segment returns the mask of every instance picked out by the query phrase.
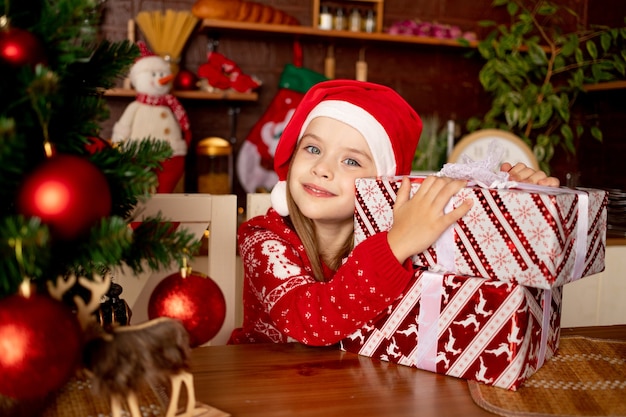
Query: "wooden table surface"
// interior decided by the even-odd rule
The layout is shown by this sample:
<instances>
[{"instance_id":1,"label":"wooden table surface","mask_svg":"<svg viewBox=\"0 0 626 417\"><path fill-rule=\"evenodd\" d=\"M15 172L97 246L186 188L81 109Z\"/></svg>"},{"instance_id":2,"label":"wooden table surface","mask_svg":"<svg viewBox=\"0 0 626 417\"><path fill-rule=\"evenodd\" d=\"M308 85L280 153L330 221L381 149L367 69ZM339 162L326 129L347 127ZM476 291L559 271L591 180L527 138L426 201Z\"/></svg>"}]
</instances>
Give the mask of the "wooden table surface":
<instances>
[{"instance_id":1,"label":"wooden table surface","mask_svg":"<svg viewBox=\"0 0 626 417\"><path fill-rule=\"evenodd\" d=\"M298 344L260 344L249 345L200 347L193 350L191 363L197 400L229 413L234 417L245 416L263 417L296 416L394 416L454 416L473 417L494 415L473 404L466 381L417 369L385 362L341 351L336 347L309 347ZM626 340L626 326L606 326L608 327L564 329L561 336L582 335Z\"/></svg>"}]
</instances>

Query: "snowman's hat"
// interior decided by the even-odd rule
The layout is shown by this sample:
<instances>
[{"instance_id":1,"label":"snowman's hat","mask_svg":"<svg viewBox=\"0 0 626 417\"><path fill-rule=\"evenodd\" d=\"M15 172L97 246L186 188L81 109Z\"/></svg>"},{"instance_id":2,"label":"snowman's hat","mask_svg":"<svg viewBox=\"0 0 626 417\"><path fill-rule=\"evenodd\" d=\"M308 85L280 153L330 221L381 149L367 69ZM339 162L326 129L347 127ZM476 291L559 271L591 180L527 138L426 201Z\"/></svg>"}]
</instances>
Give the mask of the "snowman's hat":
<instances>
[{"instance_id":1,"label":"snowman's hat","mask_svg":"<svg viewBox=\"0 0 626 417\"><path fill-rule=\"evenodd\" d=\"M142 59L143 58L151 56L156 56L148 47L146 43L142 41L138 41L137 44L139 48L141 56L136 59L136 62Z\"/></svg>"},{"instance_id":2,"label":"snowman's hat","mask_svg":"<svg viewBox=\"0 0 626 417\"><path fill-rule=\"evenodd\" d=\"M136 59L133 65L130 70L130 74L129 74L131 78L136 74L147 71L149 71L156 66L158 67L163 66L163 62L169 66L165 60L152 52L148 47L146 43L142 41L138 41L137 44L140 50L141 56Z\"/></svg>"}]
</instances>

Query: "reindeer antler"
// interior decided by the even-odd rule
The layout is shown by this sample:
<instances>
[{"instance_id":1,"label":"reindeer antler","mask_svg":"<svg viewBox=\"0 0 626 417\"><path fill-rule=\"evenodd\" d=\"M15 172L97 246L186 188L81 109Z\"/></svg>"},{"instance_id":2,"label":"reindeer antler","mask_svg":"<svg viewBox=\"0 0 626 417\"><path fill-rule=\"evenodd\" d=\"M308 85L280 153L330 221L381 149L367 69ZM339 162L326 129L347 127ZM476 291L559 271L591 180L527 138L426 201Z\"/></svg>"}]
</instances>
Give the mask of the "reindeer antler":
<instances>
[{"instance_id":1,"label":"reindeer antler","mask_svg":"<svg viewBox=\"0 0 626 417\"><path fill-rule=\"evenodd\" d=\"M102 297L106 294L110 287L111 281L111 274L107 272L103 276L95 274L92 281L85 277L79 277L78 280L79 284L85 288L91 290L91 296L88 303L86 303L81 296L74 296L74 301L78 310L77 315L79 321L83 327L85 329L90 322L95 321L95 317L92 313L96 311L100 306Z\"/></svg>"},{"instance_id":2,"label":"reindeer antler","mask_svg":"<svg viewBox=\"0 0 626 417\"><path fill-rule=\"evenodd\" d=\"M77 277L73 274L66 278L58 275L56 282L48 281L47 286L49 294L54 298L62 302L63 295L76 283Z\"/></svg>"},{"instance_id":3,"label":"reindeer antler","mask_svg":"<svg viewBox=\"0 0 626 417\"><path fill-rule=\"evenodd\" d=\"M95 274L92 279L84 277L77 277L74 273L66 278L59 276L54 284L49 280L47 284L50 295L58 300L62 300L63 295L78 282L83 287L91 291L91 295L89 300L86 304L82 297L76 295L73 299L77 309L77 317L83 329L87 328L90 322L94 321L95 317L91 314L100 307L101 299L107 292L110 286L111 280L111 274L107 272L103 275Z\"/></svg>"}]
</instances>

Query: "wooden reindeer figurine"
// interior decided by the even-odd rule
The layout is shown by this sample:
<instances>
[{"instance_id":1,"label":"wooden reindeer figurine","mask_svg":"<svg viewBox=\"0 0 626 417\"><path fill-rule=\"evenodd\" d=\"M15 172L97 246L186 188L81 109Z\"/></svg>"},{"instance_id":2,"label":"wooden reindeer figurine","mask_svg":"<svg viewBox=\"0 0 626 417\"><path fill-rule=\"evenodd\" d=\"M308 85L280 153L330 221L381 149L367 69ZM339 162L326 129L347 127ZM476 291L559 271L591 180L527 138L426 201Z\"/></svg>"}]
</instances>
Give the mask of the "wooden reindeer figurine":
<instances>
[{"instance_id":1,"label":"wooden reindeer figurine","mask_svg":"<svg viewBox=\"0 0 626 417\"><path fill-rule=\"evenodd\" d=\"M67 291L77 283L92 292L89 301L85 302L81 296L76 295L73 300L77 309L77 316L86 336L85 347L83 353L83 363L86 371L92 379L95 394L110 398L112 417L121 417L124 408L129 410L131 417L142 417L136 394L141 388L168 384L172 387L166 417L183 416L199 416L205 414L210 407L196 403L193 382L193 375L187 372L190 350L188 333L180 321L165 317L159 318L134 326L112 326L105 328L98 324L93 314L99 307L102 296L107 292L111 283L110 274L103 276L95 276L93 280L73 275L67 278L58 277L56 285L49 283L48 288L51 295L60 300ZM176 413L183 383L187 391L187 403L181 415Z\"/></svg>"}]
</instances>

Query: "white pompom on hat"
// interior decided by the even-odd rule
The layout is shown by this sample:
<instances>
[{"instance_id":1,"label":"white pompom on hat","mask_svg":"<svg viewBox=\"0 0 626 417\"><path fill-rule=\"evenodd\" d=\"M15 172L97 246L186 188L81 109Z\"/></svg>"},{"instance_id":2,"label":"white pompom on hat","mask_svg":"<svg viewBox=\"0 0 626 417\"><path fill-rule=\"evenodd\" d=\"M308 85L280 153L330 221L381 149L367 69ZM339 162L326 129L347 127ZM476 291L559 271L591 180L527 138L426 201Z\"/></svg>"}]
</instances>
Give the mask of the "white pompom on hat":
<instances>
[{"instance_id":1,"label":"white pompom on hat","mask_svg":"<svg viewBox=\"0 0 626 417\"><path fill-rule=\"evenodd\" d=\"M286 181L289 165L296 146L310 121L317 117L323 116L332 118L349 125L361 133L370 147L379 176L406 175L410 173L413 159L422 129L422 122L418 115L408 103L394 89L378 84L352 80L332 80L316 84L306 93L281 135L274 157L274 167L279 180L272 190L271 197L272 206L281 216L289 215L286 198Z\"/></svg>"}]
</instances>

